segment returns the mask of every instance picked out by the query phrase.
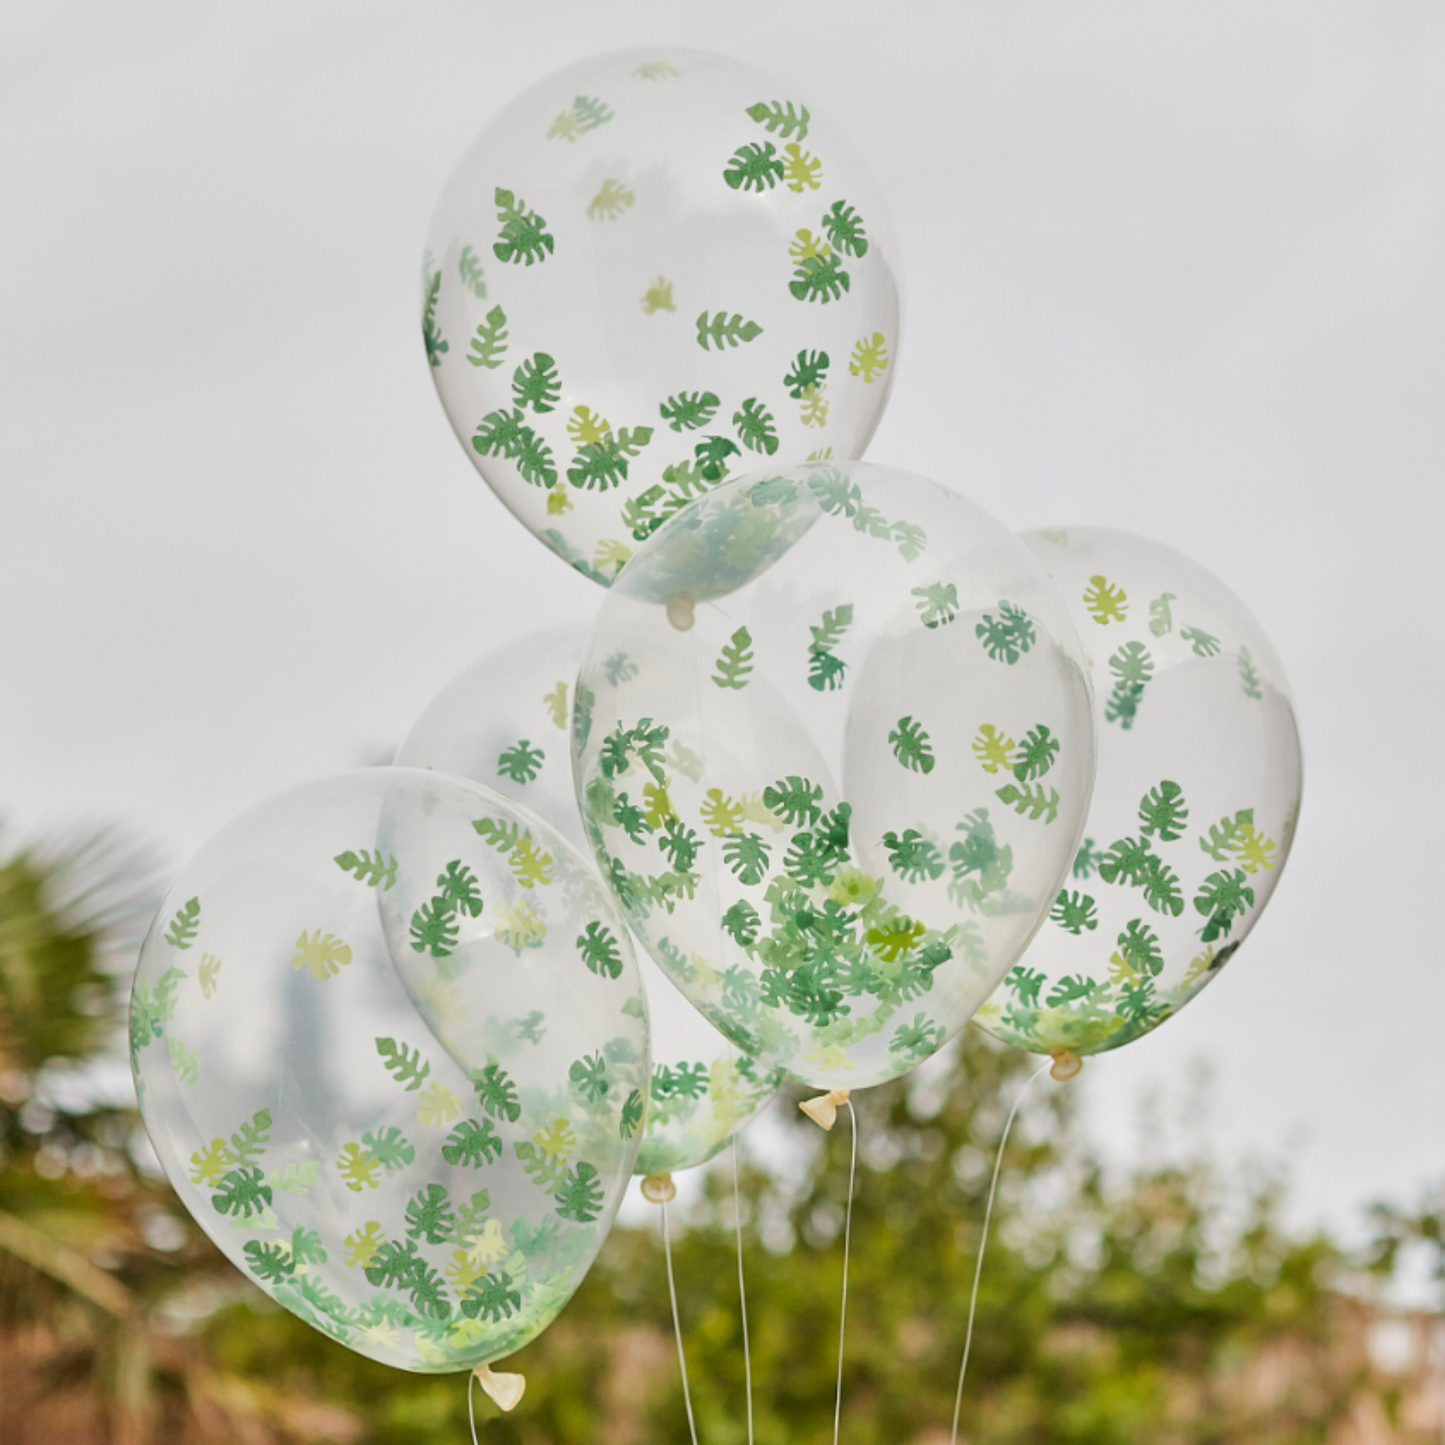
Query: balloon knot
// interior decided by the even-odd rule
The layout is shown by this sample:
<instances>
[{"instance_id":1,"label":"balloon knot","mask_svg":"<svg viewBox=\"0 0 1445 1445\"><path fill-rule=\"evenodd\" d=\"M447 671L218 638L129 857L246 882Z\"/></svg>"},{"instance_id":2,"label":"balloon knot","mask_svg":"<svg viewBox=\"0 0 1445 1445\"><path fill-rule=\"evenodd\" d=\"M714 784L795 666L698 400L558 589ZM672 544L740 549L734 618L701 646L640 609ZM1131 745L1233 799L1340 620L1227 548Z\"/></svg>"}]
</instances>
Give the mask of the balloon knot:
<instances>
[{"instance_id":1,"label":"balloon knot","mask_svg":"<svg viewBox=\"0 0 1445 1445\"><path fill-rule=\"evenodd\" d=\"M836 1120L837 1108L848 1102L851 1092L847 1089L833 1089L827 1093L800 1102L799 1107L802 1112L825 1131L831 1130Z\"/></svg>"},{"instance_id":2,"label":"balloon knot","mask_svg":"<svg viewBox=\"0 0 1445 1445\"><path fill-rule=\"evenodd\" d=\"M680 595L669 599L666 605L666 616L671 625L678 631L687 631L693 627L695 620L694 602L690 597Z\"/></svg>"},{"instance_id":3,"label":"balloon knot","mask_svg":"<svg viewBox=\"0 0 1445 1445\"><path fill-rule=\"evenodd\" d=\"M641 1185L641 1193L649 1203L664 1204L674 1199L676 1195L676 1188L670 1173L645 1176Z\"/></svg>"},{"instance_id":4,"label":"balloon knot","mask_svg":"<svg viewBox=\"0 0 1445 1445\"><path fill-rule=\"evenodd\" d=\"M1050 1072L1052 1078L1058 1081L1067 1081L1077 1076L1082 1069L1084 1061L1079 1055L1068 1049L1061 1046L1056 1046L1049 1051L1053 1060Z\"/></svg>"},{"instance_id":5,"label":"balloon knot","mask_svg":"<svg viewBox=\"0 0 1445 1445\"><path fill-rule=\"evenodd\" d=\"M520 1402L525 1391L525 1378L521 1373L494 1372L487 1363L474 1368L473 1374L484 1391L502 1411L509 1412Z\"/></svg>"}]
</instances>

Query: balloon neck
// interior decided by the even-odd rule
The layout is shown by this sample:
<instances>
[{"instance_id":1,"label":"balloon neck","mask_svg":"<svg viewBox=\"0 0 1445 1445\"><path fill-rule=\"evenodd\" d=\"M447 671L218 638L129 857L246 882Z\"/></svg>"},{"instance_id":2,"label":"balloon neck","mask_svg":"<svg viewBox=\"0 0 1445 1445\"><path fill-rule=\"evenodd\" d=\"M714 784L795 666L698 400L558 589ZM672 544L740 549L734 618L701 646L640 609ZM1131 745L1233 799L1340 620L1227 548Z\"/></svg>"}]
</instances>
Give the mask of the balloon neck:
<instances>
[{"instance_id":1,"label":"balloon neck","mask_svg":"<svg viewBox=\"0 0 1445 1445\"><path fill-rule=\"evenodd\" d=\"M834 1089L825 1094L800 1102L799 1107L804 1114L826 1131L830 1131L836 1121L837 1108L849 1102L850 1094L849 1089Z\"/></svg>"},{"instance_id":2,"label":"balloon neck","mask_svg":"<svg viewBox=\"0 0 1445 1445\"><path fill-rule=\"evenodd\" d=\"M695 620L694 601L689 597L681 595L669 599L666 605L666 616L673 628L679 631L687 631L693 627Z\"/></svg>"},{"instance_id":3,"label":"balloon neck","mask_svg":"<svg viewBox=\"0 0 1445 1445\"><path fill-rule=\"evenodd\" d=\"M493 1372L489 1365L484 1364L474 1368L473 1375L491 1400L504 1412L509 1412L520 1402L525 1391L525 1378L521 1373Z\"/></svg>"},{"instance_id":4,"label":"balloon neck","mask_svg":"<svg viewBox=\"0 0 1445 1445\"><path fill-rule=\"evenodd\" d=\"M1061 1046L1055 1046L1050 1051L1053 1061L1050 1071L1051 1077L1058 1081L1067 1081L1077 1076L1083 1067L1084 1061L1079 1055L1068 1049Z\"/></svg>"},{"instance_id":5,"label":"balloon neck","mask_svg":"<svg viewBox=\"0 0 1445 1445\"><path fill-rule=\"evenodd\" d=\"M641 1194L649 1202L661 1205L673 1200L676 1195L676 1186L669 1172L656 1175L649 1175L644 1178L641 1185Z\"/></svg>"}]
</instances>

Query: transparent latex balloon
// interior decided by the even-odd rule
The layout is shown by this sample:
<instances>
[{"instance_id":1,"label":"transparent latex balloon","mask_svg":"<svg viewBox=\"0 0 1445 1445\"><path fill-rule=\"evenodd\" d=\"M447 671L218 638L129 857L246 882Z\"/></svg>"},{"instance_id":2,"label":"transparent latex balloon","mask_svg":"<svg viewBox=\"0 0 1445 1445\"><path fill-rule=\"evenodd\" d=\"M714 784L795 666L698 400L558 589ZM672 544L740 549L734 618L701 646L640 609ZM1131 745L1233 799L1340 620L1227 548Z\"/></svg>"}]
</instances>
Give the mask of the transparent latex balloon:
<instances>
[{"instance_id":1,"label":"transparent latex balloon","mask_svg":"<svg viewBox=\"0 0 1445 1445\"><path fill-rule=\"evenodd\" d=\"M279 1303L327 1335L378 1361L421 1373L468 1369L515 1351L547 1327L581 1282L613 1220L640 1144L649 1067L645 1001L626 931L610 899L566 842L527 812L466 781L405 769L371 769L307 784L256 806L224 827L180 873L143 945L131 1002L132 1061L144 1120L172 1186L221 1250ZM491 1044L486 1064L469 1072L458 1064L454 1041L471 1047L479 1036Z\"/></svg>"},{"instance_id":2,"label":"transparent latex balloon","mask_svg":"<svg viewBox=\"0 0 1445 1445\"><path fill-rule=\"evenodd\" d=\"M602 604L578 681L573 759L580 801L594 850L642 945L711 1022L763 1063L823 1088L865 1086L904 1073L942 1045L989 995L1045 917L1073 859L1087 808L1093 769L1093 720L1081 644L1042 567L1012 534L957 493L907 473L855 463L739 478L677 517L635 555ZM1019 777L980 770L974 740L983 731L1030 739L1030 764ZM622 657L631 675L621 687L608 681Z\"/></svg>"},{"instance_id":3,"label":"transparent latex balloon","mask_svg":"<svg viewBox=\"0 0 1445 1445\"><path fill-rule=\"evenodd\" d=\"M1082 1055L1118 1047L1156 1028L1214 978L1244 940L1274 890L1294 835L1302 782L1300 743L1288 683L1271 645L1242 602L1206 570L1165 546L1124 533L1090 527L1025 533L1024 540L1048 569L1073 615L1088 657L1096 697L1099 770L1083 843L1047 922L1009 978L977 1016L979 1024L1010 1044L1043 1053L1064 1048ZM991 740L989 757L1003 773L1024 759L1026 744L1018 732L1007 729Z\"/></svg>"},{"instance_id":4,"label":"transparent latex balloon","mask_svg":"<svg viewBox=\"0 0 1445 1445\"><path fill-rule=\"evenodd\" d=\"M661 521L726 478L757 465L860 456L883 414L897 361L901 317L897 247L882 193L838 127L789 85L738 61L690 50L635 50L591 58L548 76L508 104L477 136L445 188L429 230L422 305L425 346L443 407L470 460L509 509L559 556L603 586Z\"/></svg>"},{"instance_id":5,"label":"transparent latex balloon","mask_svg":"<svg viewBox=\"0 0 1445 1445\"><path fill-rule=\"evenodd\" d=\"M570 709L588 628L578 625L530 635L478 661L444 687L419 718L398 753L396 763L469 776L526 805L584 851L589 851L578 811L568 748ZM643 954L638 960L648 1000L652 1073L646 1128L635 1166L637 1174L654 1175L696 1166L714 1155L774 1097L778 1080L735 1047L693 1009L659 967ZM626 655L608 659L602 673L611 687L625 687L636 671Z\"/></svg>"}]
</instances>

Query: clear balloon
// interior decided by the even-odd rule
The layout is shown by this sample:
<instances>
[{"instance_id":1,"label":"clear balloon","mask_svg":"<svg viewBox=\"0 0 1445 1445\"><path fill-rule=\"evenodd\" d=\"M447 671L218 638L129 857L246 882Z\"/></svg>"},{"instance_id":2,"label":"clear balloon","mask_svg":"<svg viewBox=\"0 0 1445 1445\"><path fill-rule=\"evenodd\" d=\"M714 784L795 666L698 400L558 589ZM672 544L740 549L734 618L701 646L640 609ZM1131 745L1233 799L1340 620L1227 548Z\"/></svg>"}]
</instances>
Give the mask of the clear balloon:
<instances>
[{"instance_id":1,"label":"clear balloon","mask_svg":"<svg viewBox=\"0 0 1445 1445\"><path fill-rule=\"evenodd\" d=\"M364 1355L417 1373L468 1369L518 1350L551 1322L581 1282L613 1220L640 1144L649 1067L645 1000L625 929L605 891L564 841L529 814L470 782L404 769L372 769L315 782L270 799L231 821L184 867L141 948L131 1007L132 1062L145 1123L172 1185L220 1249L274 1299L321 1331ZM480 1037L490 1044L486 1065L467 1070L456 1059Z\"/></svg>"},{"instance_id":2,"label":"clear balloon","mask_svg":"<svg viewBox=\"0 0 1445 1445\"><path fill-rule=\"evenodd\" d=\"M1251 930L1275 888L1294 835L1303 779L1295 713L1283 668L1254 617L1217 578L1168 547L1124 533L1090 527L1025 533L1024 540L1049 570L1074 617L1088 657L1096 695L1099 768L1084 840L1049 920L977 1021L1005 1042L1036 1051L1100 1052L1138 1039L1178 1011L1220 972ZM991 741L999 768L1017 767L1028 745L1007 729Z\"/></svg>"},{"instance_id":3,"label":"clear balloon","mask_svg":"<svg viewBox=\"0 0 1445 1445\"><path fill-rule=\"evenodd\" d=\"M586 60L547 77L508 104L478 135L445 188L429 231L423 302L424 339L438 393L459 441L487 483L528 528L576 569L607 586L635 547L675 511L759 459L790 465L814 456L849 458L862 454L886 406L901 338L897 247L881 191L838 127L789 86L739 62L701 51L629 50Z\"/></svg>"},{"instance_id":4,"label":"clear balloon","mask_svg":"<svg viewBox=\"0 0 1445 1445\"><path fill-rule=\"evenodd\" d=\"M1073 859L1087 809L1093 770L1093 719L1082 651L1065 609L1038 563L1012 534L959 495L917 476L856 463L740 478L682 513L637 553L604 600L579 674L574 745L576 785L595 854L646 950L710 1021L761 1062L823 1088L866 1086L902 1074L940 1047L990 994L1043 920ZM1027 738L1027 761L1010 770L980 768L994 736Z\"/></svg>"},{"instance_id":5,"label":"clear balloon","mask_svg":"<svg viewBox=\"0 0 1445 1445\"><path fill-rule=\"evenodd\" d=\"M527 636L478 661L446 685L420 716L397 754L396 764L459 774L484 783L526 805L584 851L588 851L577 806L567 739L576 679L588 632L579 624ZM648 1000L653 1071L645 1132L634 1172L650 1176L696 1166L716 1154L773 1099L778 1081L732 1045L691 1006L645 954L638 959ZM631 679L631 663L620 657L603 670L611 685L621 687Z\"/></svg>"}]
</instances>

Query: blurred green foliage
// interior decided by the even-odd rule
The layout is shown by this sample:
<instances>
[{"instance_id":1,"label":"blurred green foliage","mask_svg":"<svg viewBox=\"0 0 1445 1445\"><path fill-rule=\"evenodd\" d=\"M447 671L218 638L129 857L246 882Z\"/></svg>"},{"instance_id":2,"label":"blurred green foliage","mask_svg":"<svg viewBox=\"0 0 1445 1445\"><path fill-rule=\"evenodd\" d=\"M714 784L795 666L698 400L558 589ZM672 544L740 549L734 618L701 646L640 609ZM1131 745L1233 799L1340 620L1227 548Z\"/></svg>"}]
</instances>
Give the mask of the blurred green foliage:
<instances>
[{"instance_id":1,"label":"blurred green foliage","mask_svg":"<svg viewBox=\"0 0 1445 1445\"><path fill-rule=\"evenodd\" d=\"M407 1377L351 1354L272 1305L219 1255L152 1171L115 1044L127 979L119 966L147 907L146 869L109 838L54 850L15 847L0 860L0 1400L0 1442L364 1441L400 1445L467 1437L465 1377ZM1374 1382L1339 1340L1363 1268L1387 1277L1414 1244L1441 1245L1440 1213L1380 1210L1370 1256L1353 1261L1325 1237L1293 1237L1281 1226L1279 1180L1221 1175L1208 1163L1159 1163L1113 1180L1078 1137L1074 1087L1039 1081L1006 1149L961 1424L971 1445L1325 1441ZM991 1163L1009 1105L1037 1062L971 1032L912 1077L855 1097L859 1147L842 1431L850 1445L946 1443ZM847 1110L827 1136L784 1101L787 1168L770 1173L744 1154L740 1192L758 1445L809 1445L831 1439L849 1132ZM617 1228L572 1304L548 1334L503 1366L527 1374L527 1398L506 1418L478 1394L479 1435L491 1445L645 1445L688 1438L658 1233ZM742 1445L747 1436L731 1160L725 1153L676 1237L675 1261L698 1428L706 1445Z\"/></svg>"}]
</instances>

